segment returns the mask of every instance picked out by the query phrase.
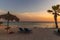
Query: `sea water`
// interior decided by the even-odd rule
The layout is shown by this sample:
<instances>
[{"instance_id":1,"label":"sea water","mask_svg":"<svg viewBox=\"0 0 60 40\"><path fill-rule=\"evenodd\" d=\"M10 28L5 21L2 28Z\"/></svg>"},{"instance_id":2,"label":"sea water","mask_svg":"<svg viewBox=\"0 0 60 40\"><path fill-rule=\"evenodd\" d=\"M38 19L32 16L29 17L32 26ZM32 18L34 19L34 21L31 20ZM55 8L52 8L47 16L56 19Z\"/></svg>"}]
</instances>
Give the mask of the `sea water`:
<instances>
[{"instance_id":1,"label":"sea water","mask_svg":"<svg viewBox=\"0 0 60 40\"><path fill-rule=\"evenodd\" d=\"M46 28L55 28L55 23L53 22L9 22L9 26L12 26L17 25L19 27L35 27ZM7 25L7 22L4 22L3 25ZM60 27L60 23L58 23L59 28Z\"/></svg>"}]
</instances>

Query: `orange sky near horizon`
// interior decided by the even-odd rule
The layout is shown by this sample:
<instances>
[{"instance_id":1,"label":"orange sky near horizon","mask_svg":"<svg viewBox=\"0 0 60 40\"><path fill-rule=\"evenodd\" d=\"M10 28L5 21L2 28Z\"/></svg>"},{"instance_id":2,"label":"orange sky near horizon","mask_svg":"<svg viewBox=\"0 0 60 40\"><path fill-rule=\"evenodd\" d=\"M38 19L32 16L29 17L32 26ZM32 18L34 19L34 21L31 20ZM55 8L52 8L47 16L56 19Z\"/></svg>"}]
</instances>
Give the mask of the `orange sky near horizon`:
<instances>
[{"instance_id":1,"label":"orange sky near horizon","mask_svg":"<svg viewBox=\"0 0 60 40\"><path fill-rule=\"evenodd\" d=\"M25 12L18 14L17 14L20 19L20 21L43 21L41 22L46 21L50 21L48 22L54 21L54 16L53 15L48 13L49 12L43 11L45 12ZM57 20L58 18L58 22L60 22L60 16L58 16Z\"/></svg>"},{"instance_id":2,"label":"orange sky near horizon","mask_svg":"<svg viewBox=\"0 0 60 40\"><path fill-rule=\"evenodd\" d=\"M54 16L46 11L48 10L52 10L52 6L59 4L60 4L60 0L0 0L0 16L2 14L6 14L8 11L12 14L17 16L20 20L21 21L43 21L41 22L48 21L54 21ZM60 16L58 16L58 21L60 21Z\"/></svg>"},{"instance_id":3,"label":"orange sky near horizon","mask_svg":"<svg viewBox=\"0 0 60 40\"><path fill-rule=\"evenodd\" d=\"M53 15L46 12L46 11L44 12L25 12L18 14L17 14L20 19L20 21L54 21Z\"/></svg>"},{"instance_id":4,"label":"orange sky near horizon","mask_svg":"<svg viewBox=\"0 0 60 40\"><path fill-rule=\"evenodd\" d=\"M12 12L14 13L9 12L12 14L17 16L20 20L21 21L42 21L42 22L46 21L49 22L47 21L52 22L50 21L54 22L54 16L46 11L38 11L36 12L21 12L17 13L19 12ZM60 22L60 16L58 16L57 20L58 18L58 22ZM5 11L1 11L1 13L0 14L5 13L7 12Z\"/></svg>"}]
</instances>

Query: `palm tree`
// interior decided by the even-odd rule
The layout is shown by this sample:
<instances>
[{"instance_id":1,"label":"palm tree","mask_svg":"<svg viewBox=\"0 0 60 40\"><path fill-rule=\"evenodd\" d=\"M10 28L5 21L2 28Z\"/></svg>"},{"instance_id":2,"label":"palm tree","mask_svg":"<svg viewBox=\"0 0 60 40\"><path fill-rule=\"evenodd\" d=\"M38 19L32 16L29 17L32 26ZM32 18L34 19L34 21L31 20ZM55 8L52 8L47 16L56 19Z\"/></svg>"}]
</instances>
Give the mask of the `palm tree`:
<instances>
[{"instance_id":1,"label":"palm tree","mask_svg":"<svg viewBox=\"0 0 60 40\"><path fill-rule=\"evenodd\" d=\"M4 14L0 15L0 20L1 18L7 20L7 29L6 27L7 33L10 27L9 26L9 21L11 21L16 20L14 21L19 22L19 18L14 15L10 14L9 10L7 13L8 14Z\"/></svg>"},{"instance_id":2,"label":"palm tree","mask_svg":"<svg viewBox=\"0 0 60 40\"><path fill-rule=\"evenodd\" d=\"M52 5L52 10L48 10L48 12L53 14L54 16L54 17L56 28L58 28L57 18L58 14L60 17L59 12L60 14L60 5L54 5L53 7Z\"/></svg>"}]
</instances>

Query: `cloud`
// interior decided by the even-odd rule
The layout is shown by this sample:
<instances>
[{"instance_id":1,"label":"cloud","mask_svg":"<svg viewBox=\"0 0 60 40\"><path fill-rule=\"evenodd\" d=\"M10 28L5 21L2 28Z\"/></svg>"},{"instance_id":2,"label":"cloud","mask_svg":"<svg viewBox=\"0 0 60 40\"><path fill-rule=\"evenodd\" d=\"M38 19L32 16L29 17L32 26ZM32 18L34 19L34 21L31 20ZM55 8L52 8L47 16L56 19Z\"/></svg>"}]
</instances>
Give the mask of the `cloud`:
<instances>
[{"instance_id":1,"label":"cloud","mask_svg":"<svg viewBox=\"0 0 60 40\"><path fill-rule=\"evenodd\" d=\"M18 12L20 13L14 12L9 12L12 14L17 16L20 20L21 21L52 21L53 19L53 15L48 13L45 11L40 11L36 12ZM4 14L8 12L4 10L0 10L0 14Z\"/></svg>"},{"instance_id":2,"label":"cloud","mask_svg":"<svg viewBox=\"0 0 60 40\"><path fill-rule=\"evenodd\" d=\"M8 12L4 10L2 10L0 9L0 14L4 14Z\"/></svg>"},{"instance_id":3,"label":"cloud","mask_svg":"<svg viewBox=\"0 0 60 40\"><path fill-rule=\"evenodd\" d=\"M27 12L17 13L16 15L19 17L21 21L49 21L53 20L53 15L46 12L47 11L41 11L43 12L40 11L38 12Z\"/></svg>"}]
</instances>

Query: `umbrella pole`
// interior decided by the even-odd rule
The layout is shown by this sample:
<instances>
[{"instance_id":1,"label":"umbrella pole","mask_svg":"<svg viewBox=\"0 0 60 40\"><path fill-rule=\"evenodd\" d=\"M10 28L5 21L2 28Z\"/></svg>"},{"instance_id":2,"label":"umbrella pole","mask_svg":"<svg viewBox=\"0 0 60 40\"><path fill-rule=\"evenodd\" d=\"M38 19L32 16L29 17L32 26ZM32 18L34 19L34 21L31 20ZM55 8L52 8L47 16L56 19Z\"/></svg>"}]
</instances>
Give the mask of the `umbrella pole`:
<instances>
[{"instance_id":1,"label":"umbrella pole","mask_svg":"<svg viewBox=\"0 0 60 40\"><path fill-rule=\"evenodd\" d=\"M9 20L7 20L7 32L8 34L9 26Z\"/></svg>"}]
</instances>

